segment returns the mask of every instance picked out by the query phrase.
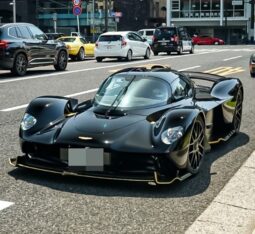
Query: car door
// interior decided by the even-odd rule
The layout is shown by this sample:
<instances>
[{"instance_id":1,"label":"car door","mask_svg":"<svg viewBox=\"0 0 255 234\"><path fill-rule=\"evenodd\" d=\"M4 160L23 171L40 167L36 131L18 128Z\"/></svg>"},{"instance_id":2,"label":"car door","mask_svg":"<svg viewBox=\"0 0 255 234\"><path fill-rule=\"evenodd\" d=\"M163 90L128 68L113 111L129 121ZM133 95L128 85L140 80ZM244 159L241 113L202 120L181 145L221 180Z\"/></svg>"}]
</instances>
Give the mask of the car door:
<instances>
[{"instance_id":1,"label":"car door","mask_svg":"<svg viewBox=\"0 0 255 234\"><path fill-rule=\"evenodd\" d=\"M138 53L139 56L144 56L146 52L146 50L148 47L147 42L146 44L145 38L144 40L141 36L134 32L133 34L136 42L136 46Z\"/></svg>"},{"instance_id":2,"label":"car door","mask_svg":"<svg viewBox=\"0 0 255 234\"><path fill-rule=\"evenodd\" d=\"M139 51L137 49L137 43L135 37L133 33L128 33L127 37L128 39L128 43L132 51L133 55L133 56L137 56L139 55Z\"/></svg>"},{"instance_id":3,"label":"car door","mask_svg":"<svg viewBox=\"0 0 255 234\"><path fill-rule=\"evenodd\" d=\"M40 59L38 62L41 63L53 63L56 53L56 46L57 42L53 40L48 40L47 36L43 33L40 29L33 25L29 25L29 29L31 33L34 40L37 41L38 45L38 51Z\"/></svg>"},{"instance_id":4,"label":"car door","mask_svg":"<svg viewBox=\"0 0 255 234\"><path fill-rule=\"evenodd\" d=\"M36 62L40 56L39 55L39 45L38 41L34 40L32 37L32 35L26 25L20 25L16 27L17 35L17 37L21 39L25 49L28 61L29 66L30 65Z\"/></svg>"}]
</instances>

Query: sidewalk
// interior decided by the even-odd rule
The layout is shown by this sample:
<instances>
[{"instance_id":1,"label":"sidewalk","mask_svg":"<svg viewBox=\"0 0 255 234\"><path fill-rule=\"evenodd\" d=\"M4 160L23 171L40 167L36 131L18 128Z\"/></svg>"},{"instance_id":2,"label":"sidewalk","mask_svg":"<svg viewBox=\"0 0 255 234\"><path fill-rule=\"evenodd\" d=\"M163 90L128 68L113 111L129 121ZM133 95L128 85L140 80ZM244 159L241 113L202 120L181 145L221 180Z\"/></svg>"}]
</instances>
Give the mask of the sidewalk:
<instances>
[{"instance_id":1,"label":"sidewalk","mask_svg":"<svg viewBox=\"0 0 255 234\"><path fill-rule=\"evenodd\" d=\"M255 150L248 159L230 180L221 191L208 207L195 221L188 229L185 233L188 234L224 234L255 234Z\"/></svg>"}]
</instances>

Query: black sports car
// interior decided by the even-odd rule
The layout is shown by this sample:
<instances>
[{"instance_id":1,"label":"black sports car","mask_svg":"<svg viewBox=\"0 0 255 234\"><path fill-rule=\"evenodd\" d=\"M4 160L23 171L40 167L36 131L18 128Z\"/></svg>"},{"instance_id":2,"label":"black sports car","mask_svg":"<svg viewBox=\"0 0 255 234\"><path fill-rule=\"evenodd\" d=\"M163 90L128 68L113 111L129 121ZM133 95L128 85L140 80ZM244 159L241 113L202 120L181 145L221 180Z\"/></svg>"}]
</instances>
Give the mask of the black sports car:
<instances>
[{"instance_id":1,"label":"black sports car","mask_svg":"<svg viewBox=\"0 0 255 234\"><path fill-rule=\"evenodd\" d=\"M153 66L150 70L144 67L124 69L113 74L104 81L93 99L80 103L75 99L53 96L45 96L34 99L27 108L20 127L20 138L21 148L24 155L9 160L12 165L65 175L73 175L96 178L153 182L159 184L168 184L177 179L182 180L199 171L205 152L210 150L210 144L228 140L231 136L239 131L242 115L243 87L239 79L231 78L196 72L181 72L159 66Z\"/></svg>"}]
</instances>

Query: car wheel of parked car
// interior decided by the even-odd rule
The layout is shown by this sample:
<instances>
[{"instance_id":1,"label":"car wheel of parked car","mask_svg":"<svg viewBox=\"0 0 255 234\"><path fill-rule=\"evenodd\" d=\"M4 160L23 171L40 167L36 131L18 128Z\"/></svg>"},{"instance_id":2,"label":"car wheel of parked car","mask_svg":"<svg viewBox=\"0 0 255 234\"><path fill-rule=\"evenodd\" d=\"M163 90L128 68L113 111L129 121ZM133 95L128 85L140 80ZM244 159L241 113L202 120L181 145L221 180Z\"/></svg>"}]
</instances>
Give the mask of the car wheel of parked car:
<instances>
[{"instance_id":1,"label":"car wheel of parked car","mask_svg":"<svg viewBox=\"0 0 255 234\"><path fill-rule=\"evenodd\" d=\"M190 54L193 54L194 52L194 45L192 45L190 52Z\"/></svg>"},{"instance_id":2,"label":"car wheel of parked car","mask_svg":"<svg viewBox=\"0 0 255 234\"><path fill-rule=\"evenodd\" d=\"M214 41L214 45L219 45L219 42L216 41L215 43Z\"/></svg>"},{"instance_id":3,"label":"car wheel of parked car","mask_svg":"<svg viewBox=\"0 0 255 234\"><path fill-rule=\"evenodd\" d=\"M98 57L96 58L97 62L102 62L103 58Z\"/></svg>"},{"instance_id":4,"label":"car wheel of parked car","mask_svg":"<svg viewBox=\"0 0 255 234\"><path fill-rule=\"evenodd\" d=\"M179 54L177 55L182 55L183 51L183 49L182 45L181 45L177 53Z\"/></svg>"},{"instance_id":5,"label":"car wheel of parked car","mask_svg":"<svg viewBox=\"0 0 255 234\"><path fill-rule=\"evenodd\" d=\"M13 68L11 70L12 73L19 76L24 76L26 74L27 70L28 63L27 58L24 53L20 53L18 54L17 54L14 61Z\"/></svg>"},{"instance_id":6,"label":"car wheel of parked car","mask_svg":"<svg viewBox=\"0 0 255 234\"><path fill-rule=\"evenodd\" d=\"M158 56L158 52L154 52L154 56Z\"/></svg>"},{"instance_id":7,"label":"car wheel of parked car","mask_svg":"<svg viewBox=\"0 0 255 234\"><path fill-rule=\"evenodd\" d=\"M85 58L85 52L83 48L80 48L80 49L77 56L78 58L78 60L83 61Z\"/></svg>"},{"instance_id":8,"label":"car wheel of parked car","mask_svg":"<svg viewBox=\"0 0 255 234\"><path fill-rule=\"evenodd\" d=\"M187 171L193 174L197 174L199 170L204 157L205 151L204 143L205 141L205 126L204 122L200 116L198 116L194 122L190 138L188 154L188 158L186 168Z\"/></svg>"},{"instance_id":9,"label":"car wheel of parked car","mask_svg":"<svg viewBox=\"0 0 255 234\"><path fill-rule=\"evenodd\" d=\"M66 69L68 61L68 57L67 53L63 50L61 50L58 55L57 64L54 65L54 68L58 71L62 71Z\"/></svg>"},{"instance_id":10,"label":"car wheel of parked car","mask_svg":"<svg viewBox=\"0 0 255 234\"><path fill-rule=\"evenodd\" d=\"M167 55L171 55L171 52L167 52Z\"/></svg>"},{"instance_id":11,"label":"car wheel of parked car","mask_svg":"<svg viewBox=\"0 0 255 234\"><path fill-rule=\"evenodd\" d=\"M243 98L243 94L241 89L239 89L236 97L236 103L234 115L232 123L234 131L236 132L234 133L238 133L240 128L242 115L242 106Z\"/></svg>"},{"instance_id":12,"label":"car wheel of parked car","mask_svg":"<svg viewBox=\"0 0 255 234\"><path fill-rule=\"evenodd\" d=\"M250 70L250 75L251 77L255 77L255 73L251 71Z\"/></svg>"},{"instance_id":13,"label":"car wheel of parked car","mask_svg":"<svg viewBox=\"0 0 255 234\"><path fill-rule=\"evenodd\" d=\"M131 61L132 59L132 51L130 50L128 50L126 58L127 61Z\"/></svg>"},{"instance_id":14,"label":"car wheel of parked car","mask_svg":"<svg viewBox=\"0 0 255 234\"><path fill-rule=\"evenodd\" d=\"M145 59L149 59L150 57L150 49L148 48L147 47L146 52L144 58Z\"/></svg>"}]
</instances>

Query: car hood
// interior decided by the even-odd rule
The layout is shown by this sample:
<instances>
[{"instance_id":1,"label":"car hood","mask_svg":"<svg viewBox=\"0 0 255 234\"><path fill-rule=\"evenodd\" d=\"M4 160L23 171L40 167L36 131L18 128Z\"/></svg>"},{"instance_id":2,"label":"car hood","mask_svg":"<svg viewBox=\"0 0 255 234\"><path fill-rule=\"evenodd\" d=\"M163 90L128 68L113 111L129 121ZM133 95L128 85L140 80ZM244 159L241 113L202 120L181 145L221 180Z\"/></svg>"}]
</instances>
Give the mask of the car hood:
<instances>
[{"instance_id":1,"label":"car hood","mask_svg":"<svg viewBox=\"0 0 255 234\"><path fill-rule=\"evenodd\" d=\"M92 110L88 110L84 112L73 117L65 124L64 128L67 127L71 126L80 132L96 134L112 132L122 128L124 128L133 124L140 121L145 120L145 116L135 115L112 116L111 116L107 118L103 115L94 113Z\"/></svg>"}]
</instances>

